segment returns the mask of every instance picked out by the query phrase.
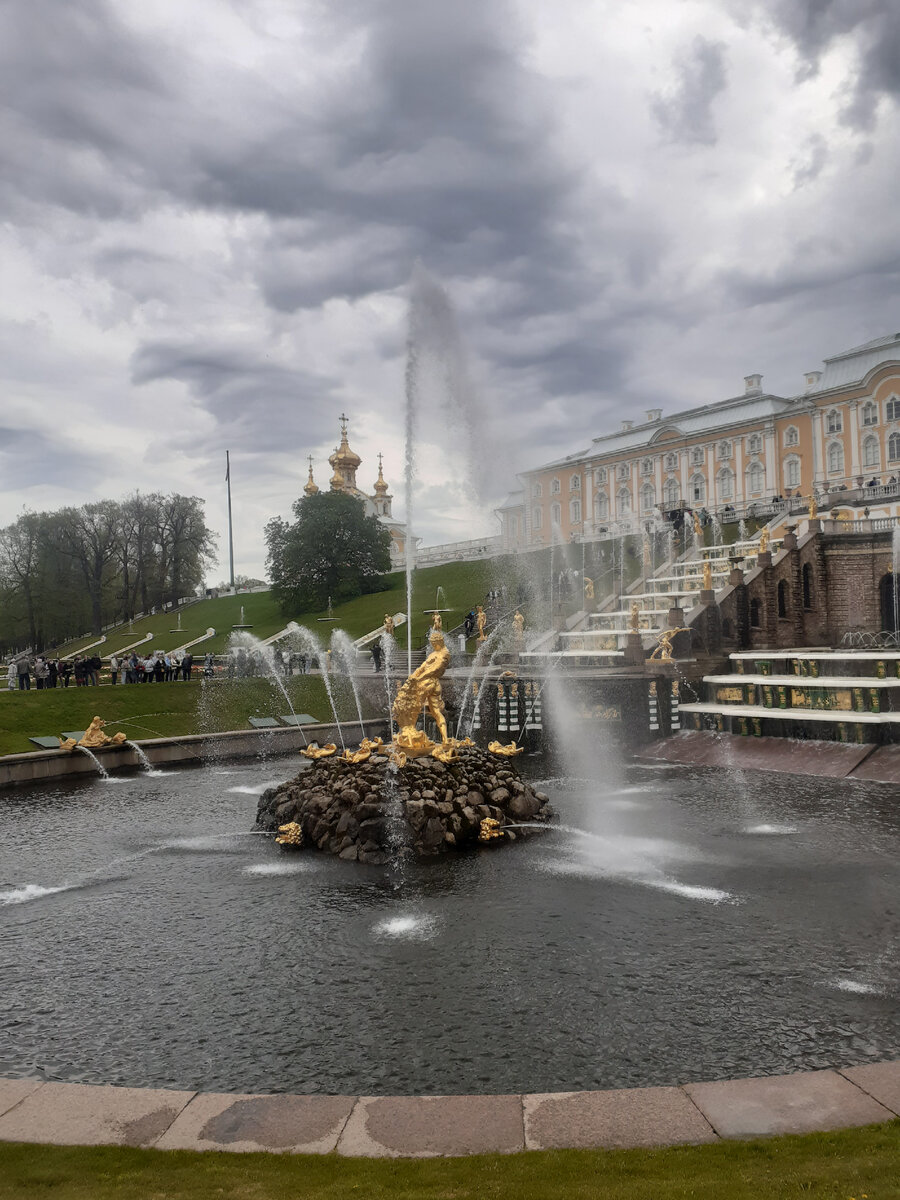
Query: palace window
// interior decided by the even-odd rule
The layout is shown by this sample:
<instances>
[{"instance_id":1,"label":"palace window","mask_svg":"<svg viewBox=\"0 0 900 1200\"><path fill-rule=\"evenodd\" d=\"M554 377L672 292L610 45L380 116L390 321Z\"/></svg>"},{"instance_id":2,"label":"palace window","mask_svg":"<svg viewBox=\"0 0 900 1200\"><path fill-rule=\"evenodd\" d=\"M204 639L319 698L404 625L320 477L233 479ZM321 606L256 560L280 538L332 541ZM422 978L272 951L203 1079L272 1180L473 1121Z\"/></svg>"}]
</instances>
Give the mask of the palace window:
<instances>
[{"instance_id":1,"label":"palace window","mask_svg":"<svg viewBox=\"0 0 900 1200\"><path fill-rule=\"evenodd\" d=\"M787 488L796 488L800 486L801 480L801 464L799 459L795 457L791 457L786 460L784 466L784 486Z\"/></svg>"},{"instance_id":2,"label":"palace window","mask_svg":"<svg viewBox=\"0 0 900 1200\"><path fill-rule=\"evenodd\" d=\"M700 474L696 474L691 478L690 487L692 502L697 503L701 503L705 502L706 496L706 482L704 477Z\"/></svg>"},{"instance_id":3,"label":"palace window","mask_svg":"<svg viewBox=\"0 0 900 1200\"><path fill-rule=\"evenodd\" d=\"M631 466L629 462L618 463L616 470L617 478L621 480L630 478L631 470Z\"/></svg>"},{"instance_id":4,"label":"palace window","mask_svg":"<svg viewBox=\"0 0 900 1200\"><path fill-rule=\"evenodd\" d=\"M609 508L608 496L604 493L597 493L594 497L594 517L599 520L604 520L608 518Z\"/></svg>"},{"instance_id":5,"label":"palace window","mask_svg":"<svg viewBox=\"0 0 900 1200\"><path fill-rule=\"evenodd\" d=\"M863 444L863 466L866 468L878 468L880 460L878 440L873 435L866 438Z\"/></svg>"},{"instance_id":6,"label":"palace window","mask_svg":"<svg viewBox=\"0 0 900 1200\"><path fill-rule=\"evenodd\" d=\"M732 454L732 447L731 443L727 441L723 441L718 444L717 451L717 456L719 460L727 460L731 458Z\"/></svg>"},{"instance_id":7,"label":"palace window","mask_svg":"<svg viewBox=\"0 0 900 1200\"><path fill-rule=\"evenodd\" d=\"M570 491L576 491L581 489L581 475L575 474L570 477Z\"/></svg>"},{"instance_id":8,"label":"palace window","mask_svg":"<svg viewBox=\"0 0 900 1200\"><path fill-rule=\"evenodd\" d=\"M826 432L829 434L834 434L842 432L842 415L839 410L833 409L828 412L826 416Z\"/></svg>"},{"instance_id":9,"label":"palace window","mask_svg":"<svg viewBox=\"0 0 900 1200\"><path fill-rule=\"evenodd\" d=\"M598 485L606 484L607 480L607 469L602 467L595 470L595 480Z\"/></svg>"},{"instance_id":10,"label":"palace window","mask_svg":"<svg viewBox=\"0 0 900 1200\"><path fill-rule=\"evenodd\" d=\"M641 472L642 476L648 476L653 474L653 462L652 458L646 458L641 461Z\"/></svg>"},{"instance_id":11,"label":"palace window","mask_svg":"<svg viewBox=\"0 0 900 1200\"><path fill-rule=\"evenodd\" d=\"M763 492L765 485L765 473L762 465L758 462L752 462L747 471L747 484L748 492L752 495L758 495Z\"/></svg>"},{"instance_id":12,"label":"palace window","mask_svg":"<svg viewBox=\"0 0 900 1200\"><path fill-rule=\"evenodd\" d=\"M900 459L900 435L896 432L891 434L888 443L888 456L890 461L894 462Z\"/></svg>"},{"instance_id":13,"label":"palace window","mask_svg":"<svg viewBox=\"0 0 900 1200\"><path fill-rule=\"evenodd\" d=\"M534 507L532 513L532 528L539 531L542 527L543 519L543 510L539 507Z\"/></svg>"},{"instance_id":14,"label":"palace window","mask_svg":"<svg viewBox=\"0 0 900 1200\"><path fill-rule=\"evenodd\" d=\"M705 457L705 452L703 447L694 447L691 452L691 461L692 465L703 465Z\"/></svg>"},{"instance_id":15,"label":"palace window","mask_svg":"<svg viewBox=\"0 0 900 1200\"><path fill-rule=\"evenodd\" d=\"M844 469L844 454L842 445L837 442L833 442L828 447L827 454L828 470L830 474L835 474L842 473Z\"/></svg>"},{"instance_id":16,"label":"palace window","mask_svg":"<svg viewBox=\"0 0 900 1200\"><path fill-rule=\"evenodd\" d=\"M561 524L561 507L559 503L553 503L550 510L551 516L551 526L558 528Z\"/></svg>"},{"instance_id":17,"label":"palace window","mask_svg":"<svg viewBox=\"0 0 900 1200\"><path fill-rule=\"evenodd\" d=\"M542 484L540 482L533 484L533 497L536 499L540 499L542 496Z\"/></svg>"},{"instance_id":18,"label":"palace window","mask_svg":"<svg viewBox=\"0 0 900 1200\"><path fill-rule=\"evenodd\" d=\"M680 491L680 485L676 479L668 479L664 487L664 503L667 508L672 509L678 506L681 498Z\"/></svg>"},{"instance_id":19,"label":"palace window","mask_svg":"<svg viewBox=\"0 0 900 1200\"><path fill-rule=\"evenodd\" d=\"M729 469L725 468L719 472L718 479L718 492L719 500L723 502L727 502L732 500L734 495L734 477L733 472Z\"/></svg>"},{"instance_id":20,"label":"palace window","mask_svg":"<svg viewBox=\"0 0 900 1200\"><path fill-rule=\"evenodd\" d=\"M762 453L762 437L758 434L753 434L748 439L748 453L752 455Z\"/></svg>"},{"instance_id":21,"label":"palace window","mask_svg":"<svg viewBox=\"0 0 900 1200\"><path fill-rule=\"evenodd\" d=\"M561 489L560 479L554 478L551 484L551 494L559 494Z\"/></svg>"},{"instance_id":22,"label":"palace window","mask_svg":"<svg viewBox=\"0 0 900 1200\"><path fill-rule=\"evenodd\" d=\"M886 408L886 420L891 421L900 420L900 400L893 396L887 401Z\"/></svg>"},{"instance_id":23,"label":"palace window","mask_svg":"<svg viewBox=\"0 0 900 1200\"><path fill-rule=\"evenodd\" d=\"M631 494L628 489L622 488L617 494L616 500L617 506L617 512L619 516L630 515L632 508Z\"/></svg>"},{"instance_id":24,"label":"palace window","mask_svg":"<svg viewBox=\"0 0 900 1200\"><path fill-rule=\"evenodd\" d=\"M654 486L648 483L643 486L641 490L641 512L645 515L652 512L656 504L656 495Z\"/></svg>"},{"instance_id":25,"label":"palace window","mask_svg":"<svg viewBox=\"0 0 900 1200\"><path fill-rule=\"evenodd\" d=\"M798 427L790 426L785 430L784 437L784 443L786 447L795 446L799 444L799 432L797 428Z\"/></svg>"},{"instance_id":26,"label":"palace window","mask_svg":"<svg viewBox=\"0 0 900 1200\"><path fill-rule=\"evenodd\" d=\"M665 455L664 464L666 471L675 471L678 467L678 457L676 453L671 453L671 452Z\"/></svg>"},{"instance_id":27,"label":"palace window","mask_svg":"<svg viewBox=\"0 0 900 1200\"><path fill-rule=\"evenodd\" d=\"M582 508L580 499L572 499L569 504L569 519L571 524L580 524L582 519Z\"/></svg>"},{"instance_id":28,"label":"palace window","mask_svg":"<svg viewBox=\"0 0 900 1200\"><path fill-rule=\"evenodd\" d=\"M878 411L877 406L874 401L869 400L863 404L861 412L862 426L875 426L878 422Z\"/></svg>"}]
</instances>

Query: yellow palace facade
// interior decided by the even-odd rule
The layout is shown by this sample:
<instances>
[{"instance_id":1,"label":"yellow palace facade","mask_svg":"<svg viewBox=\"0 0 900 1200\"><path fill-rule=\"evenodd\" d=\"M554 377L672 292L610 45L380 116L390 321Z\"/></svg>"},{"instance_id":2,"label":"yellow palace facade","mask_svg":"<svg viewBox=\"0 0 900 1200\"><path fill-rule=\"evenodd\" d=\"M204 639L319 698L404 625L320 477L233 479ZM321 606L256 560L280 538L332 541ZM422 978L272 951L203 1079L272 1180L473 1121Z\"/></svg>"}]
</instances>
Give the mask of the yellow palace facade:
<instances>
[{"instance_id":1,"label":"yellow palace facade","mask_svg":"<svg viewBox=\"0 0 900 1200\"><path fill-rule=\"evenodd\" d=\"M900 333L880 338L825 360L823 370L807 372L803 394L786 398L764 392L761 375L746 376L743 395L667 415L660 409L647 410L641 420L623 420L618 431L595 437L586 449L520 474L521 490L510 495L499 511L502 547L507 550L536 548L554 541L599 537L610 531L634 530L682 508L738 514L779 497L816 494L820 501L832 503L830 494L867 487L871 497L888 498L900 476Z\"/></svg>"}]
</instances>

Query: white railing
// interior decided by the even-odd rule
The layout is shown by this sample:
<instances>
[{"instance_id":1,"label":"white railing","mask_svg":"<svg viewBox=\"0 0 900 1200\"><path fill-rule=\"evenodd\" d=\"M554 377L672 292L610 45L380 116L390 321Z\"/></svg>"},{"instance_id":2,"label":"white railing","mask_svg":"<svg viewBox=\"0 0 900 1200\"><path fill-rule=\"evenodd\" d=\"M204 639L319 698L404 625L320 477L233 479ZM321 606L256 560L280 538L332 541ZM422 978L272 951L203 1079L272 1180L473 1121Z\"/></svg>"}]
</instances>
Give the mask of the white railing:
<instances>
[{"instance_id":1,"label":"white railing","mask_svg":"<svg viewBox=\"0 0 900 1200\"><path fill-rule=\"evenodd\" d=\"M455 561L465 561L494 556L503 553L502 540L499 534L486 537L415 549L415 566L437 565Z\"/></svg>"}]
</instances>

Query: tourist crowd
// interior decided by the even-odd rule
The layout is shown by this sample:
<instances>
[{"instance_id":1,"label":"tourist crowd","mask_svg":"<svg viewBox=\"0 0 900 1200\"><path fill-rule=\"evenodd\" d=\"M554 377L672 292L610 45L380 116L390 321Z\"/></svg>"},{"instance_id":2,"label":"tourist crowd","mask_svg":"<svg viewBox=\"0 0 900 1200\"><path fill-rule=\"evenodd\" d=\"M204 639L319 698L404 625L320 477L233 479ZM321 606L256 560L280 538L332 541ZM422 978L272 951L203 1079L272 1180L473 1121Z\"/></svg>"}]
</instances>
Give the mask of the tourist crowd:
<instances>
[{"instance_id":1,"label":"tourist crowd","mask_svg":"<svg viewBox=\"0 0 900 1200\"><path fill-rule=\"evenodd\" d=\"M9 662L7 670L8 690L31 690L33 680L36 689L67 687L74 681L74 686L99 686L103 662L99 656L74 656L70 658L58 658L52 655L20 655ZM189 652L176 651L172 654L157 651L142 657L134 653L121 656L112 655L107 662L112 685L176 681L190 681L195 660ZM206 654L203 665L203 675L212 676L214 669L213 654Z\"/></svg>"}]
</instances>

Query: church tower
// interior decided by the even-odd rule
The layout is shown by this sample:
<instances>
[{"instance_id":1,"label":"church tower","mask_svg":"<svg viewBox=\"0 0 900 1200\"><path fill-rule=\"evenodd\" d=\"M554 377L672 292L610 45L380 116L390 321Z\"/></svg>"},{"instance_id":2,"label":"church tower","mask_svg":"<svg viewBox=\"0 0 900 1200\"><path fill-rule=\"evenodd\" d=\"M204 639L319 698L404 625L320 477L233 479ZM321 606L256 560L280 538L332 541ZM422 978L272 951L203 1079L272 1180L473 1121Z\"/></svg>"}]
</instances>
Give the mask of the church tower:
<instances>
[{"instance_id":1,"label":"church tower","mask_svg":"<svg viewBox=\"0 0 900 1200\"><path fill-rule=\"evenodd\" d=\"M319 489L315 483L313 476L313 460L312 455L308 456L309 470L309 475L308 480L303 490L308 497L319 493Z\"/></svg>"},{"instance_id":2,"label":"church tower","mask_svg":"<svg viewBox=\"0 0 900 1200\"><path fill-rule=\"evenodd\" d=\"M357 492L356 472L362 461L360 457L349 448L347 428L348 418L343 413L340 418L341 424L341 440L340 445L329 458L329 464L335 469L330 484L331 490Z\"/></svg>"},{"instance_id":3,"label":"church tower","mask_svg":"<svg viewBox=\"0 0 900 1200\"><path fill-rule=\"evenodd\" d=\"M379 467L378 478L374 486L374 494L373 503L378 517L392 517L391 508L392 497L389 493L387 484L383 477L382 455L379 451L378 459Z\"/></svg>"}]
</instances>

